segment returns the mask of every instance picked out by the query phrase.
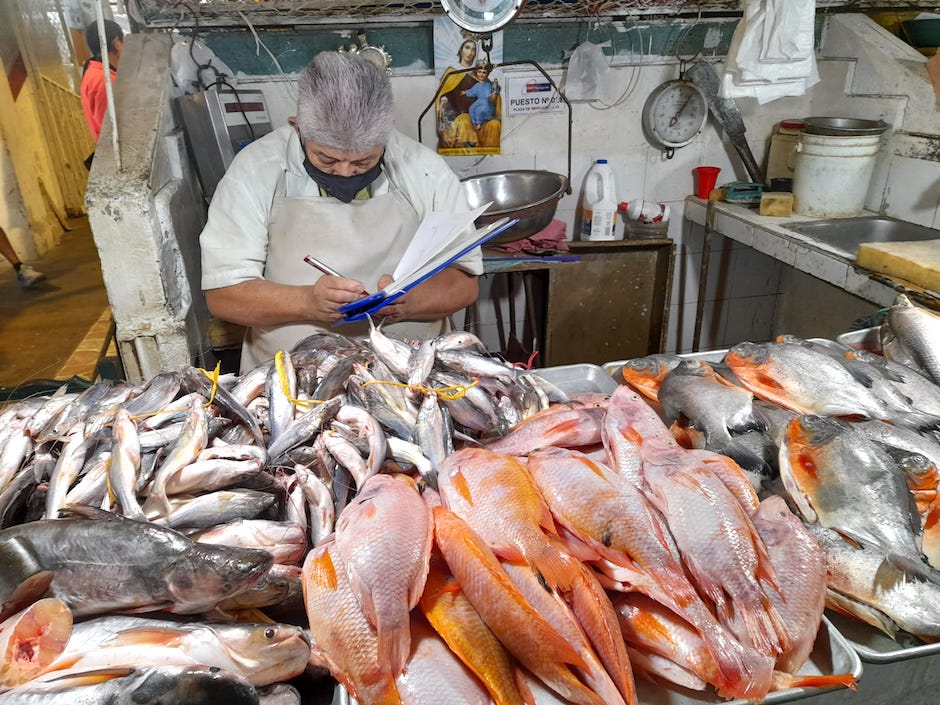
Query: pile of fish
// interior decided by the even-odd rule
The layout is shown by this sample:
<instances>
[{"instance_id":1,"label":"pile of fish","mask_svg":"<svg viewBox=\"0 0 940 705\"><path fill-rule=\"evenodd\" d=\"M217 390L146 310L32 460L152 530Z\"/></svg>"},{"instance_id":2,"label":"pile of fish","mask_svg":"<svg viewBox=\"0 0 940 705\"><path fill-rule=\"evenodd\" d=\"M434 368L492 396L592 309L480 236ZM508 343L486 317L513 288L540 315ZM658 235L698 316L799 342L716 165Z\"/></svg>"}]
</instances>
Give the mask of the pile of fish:
<instances>
[{"instance_id":1,"label":"pile of fish","mask_svg":"<svg viewBox=\"0 0 940 705\"><path fill-rule=\"evenodd\" d=\"M740 343L715 362L658 355L627 362L620 373L623 381L648 397L670 423L675 438L686 447L708 449L734 459L743 469L762 498L778 495L794 510L823 549L827 568L827 606L836 611L860 620L895 638L902 631L929 643L940 639L940 503L937 499L940 456L940 316L901 297L890 308L880 332L880 351L853 350L830 340L805 341L785 336L769 344Z\"/></svg>"},{"instance_id":2,"label":"pile of fish","mask_svg":"<svg viewBox=\"0 0 940 705\"><path fill-rule=\"evenodd\" d=\"M658 685L756 702L783 688L853 686L853 674L804 675L827 605L840 598L875 622L931 638L927 625L858 593L870 571L895 571L896 601L935 585L918 531L905 534L901 513L859 504L889 488L875 485L877 473L832 487L875 428L886 429L868 452L897 460L917 482L918 498L928 512L936 495L931 455L900 454L895 436L932 443L940 410L915 400L919 382L895 394L871 370L862 384L863 365L883 369L860 353L850 360L800 340L734 347L721 366L657 355L631 362L616 393L567 395L539 374L496 360L475 336L460 332L411 345L374 330L366 341L319 333L250 373L220 377L192 367L161 374L139 386L109 383L10 404L0 412L0 641L9 667L0 671L0 702L300 702L293 684L329 674L363 705L391 703L638 703L635 675Z\"/></svg>"}]
</instances>

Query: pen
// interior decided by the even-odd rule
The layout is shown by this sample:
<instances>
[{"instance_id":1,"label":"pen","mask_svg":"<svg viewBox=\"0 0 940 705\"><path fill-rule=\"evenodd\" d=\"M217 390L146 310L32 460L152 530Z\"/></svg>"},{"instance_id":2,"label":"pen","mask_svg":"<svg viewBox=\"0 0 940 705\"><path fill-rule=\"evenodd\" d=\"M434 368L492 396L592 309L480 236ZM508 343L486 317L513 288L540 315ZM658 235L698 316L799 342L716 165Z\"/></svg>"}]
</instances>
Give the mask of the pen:
<instances>
[{"instance_id":1,"label":"pen","mask_svg":"<svg viewBox=\"0 0 940 705\"><path fill-rule=\"evenodd\" d=\"M302 259L308 264L326 274L339 277L346 278L341 274L324 263L308 255ZM363 290L361 293L365 296L369 295L367 291Z\"/></svg>"}]
</instances>

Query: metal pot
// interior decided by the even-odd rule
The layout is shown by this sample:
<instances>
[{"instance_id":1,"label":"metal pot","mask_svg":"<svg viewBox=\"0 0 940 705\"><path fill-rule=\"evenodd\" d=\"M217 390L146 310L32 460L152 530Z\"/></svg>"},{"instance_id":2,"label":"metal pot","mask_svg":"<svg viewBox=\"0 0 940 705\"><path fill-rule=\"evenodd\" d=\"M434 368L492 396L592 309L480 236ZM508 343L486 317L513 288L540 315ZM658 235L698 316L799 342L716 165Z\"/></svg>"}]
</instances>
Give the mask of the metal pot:
<instances>
[{"instance_id":1,"label":"metal pot","mask_svg":"<svg viewBox=\"0 0 940 705\"><path fill-rule=\"evenodd\" d=\"M504 234L499 236L488 244L495 245L518 241L530 237L544 229L553 219L558 202L567 189L567 177L553 172L537 170L512 170L468 177L461 180L471 208L476 208L492 200L492 205L474 222L478 228L504 217L519 218L520 222Z\"/></svg>"}]
</instances>

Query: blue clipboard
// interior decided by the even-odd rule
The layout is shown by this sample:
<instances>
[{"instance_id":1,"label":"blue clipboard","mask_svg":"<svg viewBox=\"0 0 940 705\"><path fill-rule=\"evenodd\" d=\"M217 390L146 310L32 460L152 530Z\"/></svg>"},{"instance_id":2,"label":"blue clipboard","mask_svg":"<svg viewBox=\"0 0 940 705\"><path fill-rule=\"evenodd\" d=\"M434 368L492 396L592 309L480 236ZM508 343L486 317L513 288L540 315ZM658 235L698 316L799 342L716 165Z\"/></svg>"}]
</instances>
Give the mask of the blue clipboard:
<instances>
[{"instance_id":1,"label":"blue clipboard","mask_svg":"<svg viewBox=\"0 0 940 705\"><path fill-rule=\"evenodd\" d=\"M518 218L513 219L503 218L491 224L483 229L484 234L423 276L394 293L387 294L384 290L342 306L338 310L343 315L343 319L335 325L347 322L354 322L364 320L385 306L388 305L419 284L435 275L474 249L490 241L518 223Z\"/></svg>"}]
</instances>

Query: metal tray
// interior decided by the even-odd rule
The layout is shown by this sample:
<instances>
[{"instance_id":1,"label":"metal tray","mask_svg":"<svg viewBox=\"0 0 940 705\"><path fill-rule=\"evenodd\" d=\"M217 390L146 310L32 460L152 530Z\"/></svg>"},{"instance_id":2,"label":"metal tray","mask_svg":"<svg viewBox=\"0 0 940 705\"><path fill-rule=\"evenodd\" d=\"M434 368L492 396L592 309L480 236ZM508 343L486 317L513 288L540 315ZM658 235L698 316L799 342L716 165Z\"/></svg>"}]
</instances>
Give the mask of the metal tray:
<instances>
[{"instance_id":1,"label":"metal tray","mask_svg":"<svg viewBox=\"0 0 940 705\"><path fill-rule=\"evenodd\" d=\"M857 680L861 677L863 667L858 654L824 615L808 662L799 670L799 675L827 675L852 673ZM638 678L636 684L638 705L694 705L702 703L721 703L725 705L752 705L746 700L723 701L712 689L700 692L654 685ZM812 697L835 690L840 687L824 688L793 688L769 693L762 702L766 704L785 703ZM356 705L356 701L350 697L342 686L337 685L331 705Z\"/></svg>"},{"instance_id":2,"label":"metal tray","mask_svg":"<svg viewBox=\"0 0 940 705\"><path fill-rule=\"evenodd\" d=\"M846 641L859 655L862 661L881 664L898 662L930 655L940 654L940 643L925 644L919 640L907 634L899 634L898 639L892 639L880 631L860 621L827 610L826 615Z\"/></svg>"},{"instance_id":3,"label":"metal tray","mask_svg":"<svg viewBox=\"0 0 940 705\"><path fill-rule=\"evenodd\" d=\"M567 394L592 393L612 394L616 389L618 385L615 379L599 365L583 363L535 369L534 372L557 386Z\"/></svg>"}]
</instances>

